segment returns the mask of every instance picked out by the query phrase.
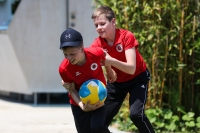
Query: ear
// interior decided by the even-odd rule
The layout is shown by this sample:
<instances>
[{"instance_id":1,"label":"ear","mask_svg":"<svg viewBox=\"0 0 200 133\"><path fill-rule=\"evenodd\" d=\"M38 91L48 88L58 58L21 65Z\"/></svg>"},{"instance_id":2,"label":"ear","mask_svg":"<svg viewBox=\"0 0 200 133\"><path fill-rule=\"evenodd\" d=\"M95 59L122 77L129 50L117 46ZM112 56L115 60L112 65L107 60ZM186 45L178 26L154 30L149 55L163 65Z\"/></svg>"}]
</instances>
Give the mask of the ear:
<instances>
[{"instance_id":1,"label":"ear","mask_svg":"<svg viewBox=\"0 0 200 133\"><path fill-rule=\"evenodd\" d=\"M81 52L84 52L84 47L82 45L81 50Z\"/></svg>"},{"instance_id":2,"label":"ear","mask_svg":"<svg viewBox=\"0 0 200 133\"><path fill-rule=\"evenodd\" d=\"M116 19L114 17L111 21L113 24L114 25L116 25Z\"/></svg>"}]
</instances>

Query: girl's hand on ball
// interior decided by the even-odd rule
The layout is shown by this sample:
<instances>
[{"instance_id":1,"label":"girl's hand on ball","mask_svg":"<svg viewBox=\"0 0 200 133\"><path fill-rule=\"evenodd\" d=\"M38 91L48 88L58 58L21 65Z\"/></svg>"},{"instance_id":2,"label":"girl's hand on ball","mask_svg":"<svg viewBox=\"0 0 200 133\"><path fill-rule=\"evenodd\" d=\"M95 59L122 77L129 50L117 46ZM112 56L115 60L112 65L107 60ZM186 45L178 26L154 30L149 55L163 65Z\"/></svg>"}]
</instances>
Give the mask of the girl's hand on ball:
<instances>
[{"instance_id":1,"label":"girl's hand on ball","mask_svg":"<svg viewBox=\"0 0 200 133\"><path fill-rule=\"evenodd\" d=\"M85 104L81 102L83 105L84 106L80 106L80 103L79 105L83 111L87 112L92 111L94 110L91 104L90 105L90 101L86 101L88 102Z\"/></svg>"},{"instance_id":2,"label":"girl's hand on ball","mask_svg":"<svg viewBox=\"0 0 200 133\"><path fill-rule=\"evenodd\" d=\"M104 102L99 102L101 101L97 102L97 103L92 106L94 106L94 110L95 110L103 106L104 106Z\"/></svg>"},{"instance_id":3,"label":"girl's hand on ball","mask_svg":"<svg viewBox=\"0 0 200 133\"><path fill-rule=\"evenodd\" d=\"M105 105L103 104L105 103L100 102L96 102L98 103L92 105L91 103L90 105L90 101L86 101L88 102L82 106L79 105L83 111L87 112L95 110Z\"/></svg>"}]
</instances>

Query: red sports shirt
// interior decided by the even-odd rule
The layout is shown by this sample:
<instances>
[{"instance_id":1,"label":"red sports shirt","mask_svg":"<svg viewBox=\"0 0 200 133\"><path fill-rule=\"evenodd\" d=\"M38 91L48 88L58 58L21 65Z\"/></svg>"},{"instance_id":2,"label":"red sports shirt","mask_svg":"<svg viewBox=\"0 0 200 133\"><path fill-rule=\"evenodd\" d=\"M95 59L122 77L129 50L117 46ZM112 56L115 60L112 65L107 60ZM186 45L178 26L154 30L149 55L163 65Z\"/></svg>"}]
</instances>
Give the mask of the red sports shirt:
<instances>
[{"instance_id":1,"label":"red sports shirt","mask_svg":"<svg viewBox=\"0 0 200 133\"><path fill-rule=\"evenodd\" d=\"M114 46L109 46L104 39L99 36L100 37L96 38L91 46L92 47L101 47L106 51L108 52L110 56L124 62L126 62L125 51L126 50L131 48L134 47L136 48L136 70L134 74L135 75L132 75L125 73L118 69L114 67L112 67L115 71L117 74L117 82L123 82L128 81L132 79L136 76L140 74L142 72L146 70L146 64L143 59L139 52L138 51L138 43L134 36L130 31L122 29L116 29L116 32L115 41L113 45Z\"/></svg>"},{"instance_id":2,"label":"red sports shirt","mask_svg":"<svg viewBox=\"0 0 200 133\"><path fill-rule=\"evenodd\" d=\"M86 48L84 49L86 57L86 61L84 65L80 66L76 65L73 65L66 59L63 60L59 67L59 72L61 77L64 82L73 82L75 83L75 87L78 91L79 90L81 85L86 81L90 79L97 79L104 83L106 86L106 81L103 72L102 67L100 63L103 60L105 60L105 56L103 51L102 48ZM70 104L77 105L75 101L72 98L70 94L69 93L70 100Z\"/></svg>"}]
</instances>

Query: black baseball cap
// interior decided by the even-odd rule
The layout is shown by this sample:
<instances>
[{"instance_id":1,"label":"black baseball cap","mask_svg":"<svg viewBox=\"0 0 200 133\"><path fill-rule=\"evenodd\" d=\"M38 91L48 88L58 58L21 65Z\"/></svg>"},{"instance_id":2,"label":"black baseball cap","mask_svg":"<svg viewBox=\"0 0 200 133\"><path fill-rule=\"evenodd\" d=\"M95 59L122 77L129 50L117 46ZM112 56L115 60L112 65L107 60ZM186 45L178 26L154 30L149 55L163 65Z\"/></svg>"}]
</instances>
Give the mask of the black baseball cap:
<instances>
[{"instance_id":1,"label":"black baseball cap","mask_svg":"<svg viewBox=\"0 0 200 133\"><path fill-rule=\"evenodd\" d=\"M66 46L73 46L75 47L79 45L81 41L82 42L83 40L82 35L77 31L71 28L68 28L68 29L64 31L61 35L60 40L60 49Z\"/></svg>"}]
</instances>

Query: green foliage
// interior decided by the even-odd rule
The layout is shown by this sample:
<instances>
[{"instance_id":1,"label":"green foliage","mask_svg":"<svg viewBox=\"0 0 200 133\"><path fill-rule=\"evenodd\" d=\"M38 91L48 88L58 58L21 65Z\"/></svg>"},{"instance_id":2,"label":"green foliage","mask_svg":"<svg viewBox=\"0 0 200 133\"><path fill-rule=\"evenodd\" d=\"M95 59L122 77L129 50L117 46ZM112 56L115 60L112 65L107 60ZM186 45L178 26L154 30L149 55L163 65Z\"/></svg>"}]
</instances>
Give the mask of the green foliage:
<instances>
[{"instance_id":1,"label":"green foliage","mask_svg":"<svg viewBox=\"0 0 200 133\"><path fill-rule=\"evenodd\" d=\"M186 113L183 109L183 107L177 107L177 111L178 109L181 113L182 117L180 119L179 116L173 113L172 110L168 109L163 109L156 107L158 108L152 109L147 109L145 112L150 121L153 125L154 129L155 129L156 133L163 133L178 132L191 133L195 133L200 132L200 116L196 118L194 112L190 112ZM137 131L137 129L134 125L129 118L129 110L126 108L121 108L119 113L118 114L115 118L113 124L117 124L119 129L126 131Z\"/></svg>"}]
</instances>

